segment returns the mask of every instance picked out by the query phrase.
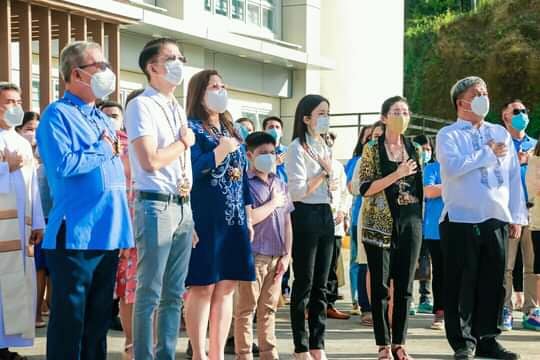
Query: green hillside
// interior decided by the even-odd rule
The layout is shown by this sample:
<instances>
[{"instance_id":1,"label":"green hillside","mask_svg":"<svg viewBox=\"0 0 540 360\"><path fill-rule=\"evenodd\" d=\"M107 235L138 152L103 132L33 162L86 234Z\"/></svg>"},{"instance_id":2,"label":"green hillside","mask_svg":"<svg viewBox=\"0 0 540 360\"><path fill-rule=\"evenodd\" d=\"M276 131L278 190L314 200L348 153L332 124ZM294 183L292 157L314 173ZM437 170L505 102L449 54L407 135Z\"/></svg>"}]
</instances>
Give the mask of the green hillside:
<instances>
[{"instance_id":1,"label":"green hillside","mask_svg":"<svg viewBox=\"0 0 540 360\"><path fill-rule=\"evenodd\" d=\"M475 12L463 12L451 6L436 9L440 14L434 15L411 14L409 7L405 46L405 93L412 105L414 111L448 119L452 119L456 116L449 97L450 86L458 79L470 75L479 75L487 81L492 105L492 110L487 118L491 121L499 121L501 105L509 98L521 98L532 111L532 120L527 132L536 137L540 134L540 0L494 0L483 2ZM429 0L410 1L407 6L419 2L430 4ZM430 1L437 4L442 1Z\"/></svg>"}]
</instances>

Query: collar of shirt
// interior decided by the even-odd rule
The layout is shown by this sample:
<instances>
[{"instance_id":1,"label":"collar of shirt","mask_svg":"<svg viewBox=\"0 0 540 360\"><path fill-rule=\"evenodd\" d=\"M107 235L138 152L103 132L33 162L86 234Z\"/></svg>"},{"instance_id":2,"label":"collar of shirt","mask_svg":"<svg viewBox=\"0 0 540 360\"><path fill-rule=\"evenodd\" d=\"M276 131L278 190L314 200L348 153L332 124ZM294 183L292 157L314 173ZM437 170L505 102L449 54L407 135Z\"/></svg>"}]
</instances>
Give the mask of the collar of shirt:
<instances>
[{"instance_id":1,"label":"collar of shirt","mask_svg":"<svg viewBox=\"0 0 540 360\"><path fill-rule=\"evenodd\" d=\"M274 179L276 175L273 173L269 173L268 176L268 182L267 182L258 176L256 172L250 169L247 172L248 178L249 180L253 180L255 179L268 185L269 187L273 183L273 179Z\"/></svg>"},{"instance_id":2,"label":"collar of shirt","mask_svg":"<svg viewBox=\"0 0 540 360\"><path fill-rule=\"evenodd\" d=\"M86 115L91 115L95 109L95 105L93 104L87 103L85 102L80 98L76 95L67 90L66 90L63 97L66 100L76 106Z\"/></svg>"}]
</instances>

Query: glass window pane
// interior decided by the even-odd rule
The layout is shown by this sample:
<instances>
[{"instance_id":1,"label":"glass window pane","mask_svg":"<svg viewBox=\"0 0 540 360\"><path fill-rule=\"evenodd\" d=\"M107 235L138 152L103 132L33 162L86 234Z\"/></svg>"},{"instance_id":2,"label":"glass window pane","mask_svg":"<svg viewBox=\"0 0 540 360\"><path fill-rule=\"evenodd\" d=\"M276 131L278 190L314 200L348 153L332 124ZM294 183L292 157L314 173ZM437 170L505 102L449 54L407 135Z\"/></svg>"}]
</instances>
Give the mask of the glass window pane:
<instances>
[{"instance_id":1,"label":"glass window pane","mask_svg":"<svg viewBox=\"0 0 540 360\"><path fill-rule=\"evenodd\" d=\"M263 8L262 12L263 20L263 25L264 27L269 29L272 30L274 29L273 22L273 10L269 9Z\"/></svg>"},{"instance_id":2,"label":"glass window pane","mask_svg":"<svg viewBox=\"0 0 540 360\"><path fill-rule=\"evenodd\" d=\"M228 14L228 0L215 0L215 13L221 15L227 16Z\"/></svg>"},{"instance_id":3,"label":"glass window pane","mask_svg":"<svg viewBox=\"0 0 540 360\"><path fill-rule=\"evenodd\" d=\"M245 1L243 0L232 0L232 18L242 20L244 20L245 14L244 16Z\"/></svg>"},{"instance_id":4,"label":"glass window pane","mask_svg":"<svg viewBox=\"0 0 540 360\"><path fill-rule=\"evenodd\" d=\"M205 10L210 11L211 11L211 0L205 0L204 3Z\"/></svg>"},{"instance_id":5,"label":"glass window pane","mask_svg":"<svg viewBox=\"0 0 540 360\"><path fill-rule=\"evenodd\" d=\"M249 3L248 6L248 18L249 22L253 24L260 25L260 6L258 5Z\"/></svg>"}]
</instances>

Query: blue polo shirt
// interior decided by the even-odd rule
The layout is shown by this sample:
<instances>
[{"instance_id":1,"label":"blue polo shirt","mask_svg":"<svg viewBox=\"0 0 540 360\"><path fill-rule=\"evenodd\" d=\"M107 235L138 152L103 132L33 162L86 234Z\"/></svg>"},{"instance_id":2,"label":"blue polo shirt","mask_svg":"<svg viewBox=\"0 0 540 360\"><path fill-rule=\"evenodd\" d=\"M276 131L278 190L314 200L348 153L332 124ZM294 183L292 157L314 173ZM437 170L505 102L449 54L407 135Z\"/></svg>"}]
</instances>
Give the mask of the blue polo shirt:
<instances>
[{"instance_id":1,"label":"blue polo shirt","mask_svg":"<svg viewBox=\"0 0 540 360\"><path fill-rule=\"evenodd\" d=\"M101 140L101 134L105 131L113 138L115 133L111 120L92 105L87 104L67 90L63 98L47 106L41 118L37 133L37 141L53 200L53 205L49 215L43 243L43 249L55 249L57 232L64 220L66 228L66 249L87 250L110 250L133 247L133 235L126 194L124 170L120 158L113 155L112 148L105 140Z\"/></svg>"},{"instance_id":2,"label":"blue polo shirt","mask_svg":"<svg viewBox=\"0 0 540 360\"><path fill-rule=\"evenodd\" d=\"M358 226L358 218L362 203L362 196L354 196L351 209L351 226ZM360 158L359 156L355 156L348 161L345 166L345 170L347 179L347 185L351 182L353 177L355 168Z\"/></svg>"},{"instance_id":3,"label":"blue polo shirt","mask_svg":"<svg viewBox=\"0 0 540 360\"><path fill-rule=\"evenodd\" d=\"M535 145L536 147L537 140L533 139L526 134L522 139L516 139L512 138L515 148L516 152L522 151L526 152L534 149ZM525 181L527 169L528 167L526 163L521 166L521 179L524 192L526 201L528 202L528 194L526 184L526 179Z\"/></svg>"},{"instance_id":4,"label":"blue polo shirt","mask_svg":"<svg viewBox=\"0 0 540 360\"><path fill-rule=\"evenodd\" d=\"M430 198L425 197L424 225L423 228L424 233L423 235L425 240L440 240L439 227L439 221L444 205L442 197ZM429 162L424 168L423 177L423 186L437 185L441 184L440 165L437 161Z\"/></svg>"},{"instance_id":5,"label":"blue polo shirt","mask_svg":"<svg viewBox=\"0 0 540 360\"><path fill-rule=\"evenodd\" d=\"M288 178L286 173L285 162L284 162L276 167L276 172L278 176L284 183L288 183ZM276 155L280 155L287 152L287 147L285 146L280 144L276 149Z\"/></svg>"}]
</instances>

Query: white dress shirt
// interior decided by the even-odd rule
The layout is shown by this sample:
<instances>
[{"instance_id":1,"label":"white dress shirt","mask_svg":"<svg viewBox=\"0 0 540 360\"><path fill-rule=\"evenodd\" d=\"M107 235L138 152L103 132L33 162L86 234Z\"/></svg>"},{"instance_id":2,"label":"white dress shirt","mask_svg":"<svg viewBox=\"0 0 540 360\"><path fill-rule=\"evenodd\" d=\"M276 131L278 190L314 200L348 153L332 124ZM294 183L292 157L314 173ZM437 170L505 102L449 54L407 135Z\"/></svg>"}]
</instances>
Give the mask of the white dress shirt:
<instances>
[{"instance_id":1,"label":"white dress shirt","mask_svg":"<svg viewBox=\"0 0 540 360\"><path fill-rule=\"evenodd\" d=\"M180 128L187 125L186 116L184 110L175 99L170 99L158 92L153 87L148 86L143 93L132 100L126 108L125 125L129 140L129 157L134 180L134 189L142 191L150 191L177 194L177 182L185 176L188 182L192 184L191 158L189 149L180 155L179 159L155 171L149 172L143 169L136 155L133 145L133 141L142 136L150 136L154 141L158 149L165 148L179 139ZM185 175L183 174L181 164L185 159Z\"/></svg>"},{"instance_id":2,"label":"white dress shirt","mask_svg":"<svg viewBox=\"0 0 540 360\"><path fill-rule=\"evenodd\" d=\"M436 154L441 167L442 187L442 195L444 202L444 207L441 217L441 223L447 214L450 221L464 223L481 223L489 219L494 219L514 224L527 225L527 212L524 194L521 184L520 167L510 134L502 126L485 122L478 128L472 126L470 122L459 119L453 124L442 128L437 135L437 141ZM506 156L498 158L487 144L491 140L498 142L504 142L509 150Z\"/></svg>"}]
</instances>

